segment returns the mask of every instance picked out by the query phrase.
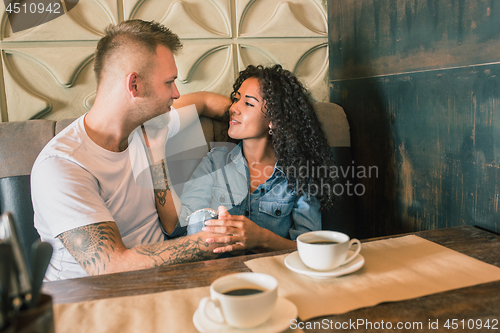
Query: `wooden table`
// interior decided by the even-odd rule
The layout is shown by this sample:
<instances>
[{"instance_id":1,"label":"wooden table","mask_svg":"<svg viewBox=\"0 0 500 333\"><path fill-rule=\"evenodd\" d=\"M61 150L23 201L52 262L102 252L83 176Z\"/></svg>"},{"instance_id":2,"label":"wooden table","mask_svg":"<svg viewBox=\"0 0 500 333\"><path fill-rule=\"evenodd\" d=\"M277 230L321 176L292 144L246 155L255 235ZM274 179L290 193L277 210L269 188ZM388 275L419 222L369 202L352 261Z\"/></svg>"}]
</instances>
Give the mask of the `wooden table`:
<instances>
[{"instance_id":1,"label":"wooden table","mask_svg":"<svg viewBox=\"0 0 500 333\"><path fill-rule=\"evenodd\" d=\"M496 320L496 330L491 329L473 330L477 332L500 331L500 281L484 284L399 302L384 303L370 308L364 308L339 315L316 318L305 323L311 327L329 322L329 327L344 325L343 331L375 331L363 329L364 325L358 326L354 329L353 323L369 322L382 328L382 322L403 323L408 326L421 324L421 331L428 331L429 323L439 322L439 329L432 332L461 331L462 319L466 326L469 319L480 320L484 323L489 319L490 325ZM122 296L145 294L178 289L208 286L217 278L230 273L250 271L243 261L259 257L283 254L290 251L279 251L270 253L162 267L144 270L44 283L43 292L53 295L54 303L68 303ZM413 233L416 235L490 264L500 267L500 236L471 226L456 227ZM325 332L330 330L305 328L304 332ZM454 318L461 328L453 330L451 326ZM443 327L448 319L451 328ZM377 239L397 237L402 235L394 235ZM376 239L368 239L362 242L368 242ZM376 331L384 332L383 328Z\"/></svg>"}]
</instances>

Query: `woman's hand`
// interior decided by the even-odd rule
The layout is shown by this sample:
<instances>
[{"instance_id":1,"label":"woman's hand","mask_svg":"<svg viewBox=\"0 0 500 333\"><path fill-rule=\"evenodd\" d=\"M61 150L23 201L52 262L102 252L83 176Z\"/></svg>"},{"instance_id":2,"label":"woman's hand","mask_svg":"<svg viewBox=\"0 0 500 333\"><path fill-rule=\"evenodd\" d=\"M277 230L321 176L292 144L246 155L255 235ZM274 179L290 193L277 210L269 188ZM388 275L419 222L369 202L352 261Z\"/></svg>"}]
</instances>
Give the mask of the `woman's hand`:
<instances>
[{"instance_id":1,"label":"woman's hand","mask_svg":"<svg viewBox=\"0 0 500 333\"><path fill-rule=\"evenodd\" d=\"M214 237L205 239L209 243L224 243L229 245L216 248L212 251L215 253L229 252L243 250L248 250L262 246L262 244L264 229L244 216L236 215L230 215L222 205L219 209L219 219L205 221L205 226L202 230L210 233L221 234L221 237Z\"/></svg>"}]
</instances>

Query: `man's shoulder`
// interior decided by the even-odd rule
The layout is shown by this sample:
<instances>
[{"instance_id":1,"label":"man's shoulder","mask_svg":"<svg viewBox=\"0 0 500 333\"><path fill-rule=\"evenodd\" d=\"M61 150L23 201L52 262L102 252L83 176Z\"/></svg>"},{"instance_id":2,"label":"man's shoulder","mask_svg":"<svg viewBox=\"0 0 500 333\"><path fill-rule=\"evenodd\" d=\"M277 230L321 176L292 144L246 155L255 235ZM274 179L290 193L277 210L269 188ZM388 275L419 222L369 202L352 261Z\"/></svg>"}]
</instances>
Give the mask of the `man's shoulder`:
<instances>
[{"instance_id":1,"label":"man's shoulder","mask_svg":"<svg viewBox=\"0 0 500 333\"><path fill-rule=\"evenodd\" d=\"M56 150L64 152L68 152L68 149L73 150L74 148L79 146L84 139L82 135L83 123L83 115L75 120L54 136L44 148L41 153L46 153L51 150Z\"/></svg>"},{"instance_id":2,"label":"man's shoulder","mask_svg":"<svg viewBox=\"0 0 500 333\"><path fill-rule=\"evenodd\" d=\"M71 161L75 151L80 147L84 140L81 135L81 116L52 138L41 151L34 163L32 172L36 170L41 163L47 161L54 161L67 160Z\"/></svg>"}]
</instances>

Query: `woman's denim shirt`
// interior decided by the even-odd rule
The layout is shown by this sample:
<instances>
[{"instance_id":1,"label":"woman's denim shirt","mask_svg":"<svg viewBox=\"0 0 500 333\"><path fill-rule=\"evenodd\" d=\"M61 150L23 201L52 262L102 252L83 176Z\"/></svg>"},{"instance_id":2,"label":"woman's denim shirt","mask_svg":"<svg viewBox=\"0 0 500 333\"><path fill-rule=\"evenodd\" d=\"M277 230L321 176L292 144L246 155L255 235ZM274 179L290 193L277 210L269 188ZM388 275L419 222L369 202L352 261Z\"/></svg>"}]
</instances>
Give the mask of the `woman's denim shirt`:
<instances>
[{"instance_id":1,"label":"woman's denim shirt","mask_svg":"<svg viewBox=\"0 0 500 333\"><path fill-rule=\"evenodd\" d=\"M244 215L260 226L267 229L284 238L295 240L297 236L305 232L321 230L321 213L319 212L320 204L314 196L303 195L299 197L296 192L287 186L287 180L284 173L275 165L273 173L265 183L259 185L253 193L249 194L249 171L247 163L242 153L241 143L231 151L226 147L214 148L210 151L193 173L192 177L185 185L180 199L182 204L179 221L174 231L166 236L170 238L186 234L187 219L194 211L204 208L211 208L215 210L222 205L226 207L231 215Z\"/></svg>"}]
</instances>

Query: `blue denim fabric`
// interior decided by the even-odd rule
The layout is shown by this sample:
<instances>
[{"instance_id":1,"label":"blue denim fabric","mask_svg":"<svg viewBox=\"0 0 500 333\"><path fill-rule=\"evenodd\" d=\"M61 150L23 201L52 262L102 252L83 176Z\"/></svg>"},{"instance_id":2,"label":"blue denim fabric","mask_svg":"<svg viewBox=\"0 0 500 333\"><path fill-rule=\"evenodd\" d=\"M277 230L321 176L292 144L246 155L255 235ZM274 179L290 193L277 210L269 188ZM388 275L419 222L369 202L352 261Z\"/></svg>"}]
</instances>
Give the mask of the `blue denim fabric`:
<instances>
[{"instance_id":1,"label":"blue denim fabric","mask_svg":"<svg viewBox=\"0 0 500 333\"><path fill-rule=\"evenodd\" d=\"M287 187L287 180L283 172L275 166L272 176L264 183L259 185L253 193L249 194L249 171L247 163L242 154L241 143L230 151L227 147L213 148L202 161L193 174L191 178L185 185L180 199L182 204L179 221L174 231L166 236L170 238L186 234L187 217L195 211L202 208L211 208L217 210L220 205L225 206L231 215L246 215L250 220L284 238L295 240L299 234L310 231L321 230L321 215L319 211L320 205L315 197L299 196ZM199 222L191 227L191 223L197 221L190 221L189 234L200 231L203 224ZM229 183L229 192L222 171L223 167ZM229 200L232 194L234 205Z\"/></svg>"}]
</instances>

